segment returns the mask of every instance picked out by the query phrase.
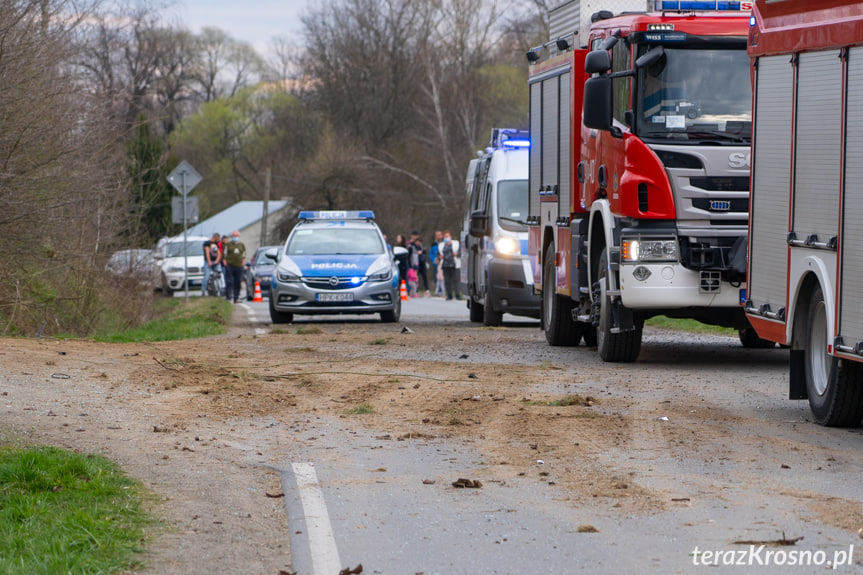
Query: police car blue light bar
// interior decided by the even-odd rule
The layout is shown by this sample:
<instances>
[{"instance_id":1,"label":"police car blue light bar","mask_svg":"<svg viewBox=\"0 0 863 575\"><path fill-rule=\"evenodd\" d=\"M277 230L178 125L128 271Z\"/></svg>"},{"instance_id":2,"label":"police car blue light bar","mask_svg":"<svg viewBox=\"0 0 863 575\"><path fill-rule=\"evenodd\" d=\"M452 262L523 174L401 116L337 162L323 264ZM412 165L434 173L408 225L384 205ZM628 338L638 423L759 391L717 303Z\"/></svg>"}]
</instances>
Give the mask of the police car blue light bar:
<instances>
[{"instance_id":1,"label":"police car blue light bar","mask_svg":"<svg viewBox=\"0 0 863 575\"><path fill-rule=\"evenodd\" d=\"M694 0L655 0L655 10L660 11L693 11L697 10L710 11L742 11L741 2L737 1L721 0L714 1Z\"/></svg>"},{"instance_id":2,"label":"police car blue light bar","mask_svg":"<svg viewBox=\"0 0 863 575\"><path fill-rule=\"evenodd\" d=\"M363 211L301 211L299 214L299 220L341 220L354 219L371 220L376 219L372 210L365 210Z\"/></svg>"}]
</instances>

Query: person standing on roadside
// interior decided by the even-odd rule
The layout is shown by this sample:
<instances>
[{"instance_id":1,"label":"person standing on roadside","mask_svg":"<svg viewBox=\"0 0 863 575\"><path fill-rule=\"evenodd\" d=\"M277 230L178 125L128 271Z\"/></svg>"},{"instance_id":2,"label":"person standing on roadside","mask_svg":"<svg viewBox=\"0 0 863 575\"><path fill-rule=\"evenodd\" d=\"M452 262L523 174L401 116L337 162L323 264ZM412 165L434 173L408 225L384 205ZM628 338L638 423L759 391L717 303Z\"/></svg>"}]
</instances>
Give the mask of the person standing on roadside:
<instances>
[{"instance_id":1,"label":"person standing on roadside","mask_svg":"<svg viewBox=\"0 0 863 575\"><path fill-rule=\"evenodd\" d=\"M453 241L450 231L446 230L443 234L443 242L439 245L438 254L439 265L443 270L446 298L448 300L456 299L461 301L461 296L459 290L459 274L458 259L460 256L460 247L458 241Z\"/></svg>"},{"instance_id":2,"label":"person standing on roadside","mask_svg":"<svg viewBox=\"0 0 863 575\"><path fill-rule=\"evenodd\" d=\"M206 296L210 277L212 273L221 274L222 251L221 252L220 234L214 233L211 239L204 242L203 247L205 263L203 273L203 278L201 290L201 295Z\"/></svg>"},{"instance_id":3,"label":"person standing on roadside","mask_svg":"<svg viewBox=\"0 0 863 575\"><path fill-rule=\"evenodd\" d=\"M244 244L240 242L240 232L236 230L231 233L231 241L226 244L224 254L224 259L226 267L226 299L238 304L240 288L244 272L246 249Z\"/></svg>"},{"instance_id":4,"label":"person standing on roadside","mask_svg":"<svg viewBox=\"0 0 863 575\"><path fill-rule=\"evenodd\" d=\"M418 294L421 290L426 296L430 296L428 285L427 272L426 274L427 263L425 251L423 244L418 231L412 231L410 241L408 248L410 257L410 267L416 271L418 286Z\"/></svg>"},{"instance_id":5,"label":"person standing on roadside","mask_svg":"<svg viewBox=\"0 0 863 575\"><path fill-rule=\"evenodd\" d=\"M433 293L433 296L444 295L444 291L443 278L438 279L439 274L438 255L439 245L443 240L443 233L439 230L434 231L434 237L430 247L428 260L432 267L432 279L435 283L435 289Z\"/></svg>"}]
</instances>

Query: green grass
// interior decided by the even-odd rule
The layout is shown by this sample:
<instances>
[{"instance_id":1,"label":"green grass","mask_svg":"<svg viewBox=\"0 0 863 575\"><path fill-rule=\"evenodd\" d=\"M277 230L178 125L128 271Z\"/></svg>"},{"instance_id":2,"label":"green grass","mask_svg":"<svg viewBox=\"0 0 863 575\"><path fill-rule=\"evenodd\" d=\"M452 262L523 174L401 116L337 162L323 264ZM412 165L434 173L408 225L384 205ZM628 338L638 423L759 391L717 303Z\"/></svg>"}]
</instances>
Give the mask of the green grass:
<instances>
[{"instance_id":1,"label":"green grass","mask_svg":"<svg viewBox=\"0 0 863 575\"><path fill-rule=\"evenodd\" d=\"M345 413L349 415L358 415L369 414L373 413L373 407L367 404L363 403Z\"/></svg>"},{"instance_id":2,"label":"green grass","mask_svg":"<svg viewBox=\"0 0 863 575\"><path fill-rule=\"evenodd\" d=\"M725 335L737 337L737 330L735 329L704 324L696 320L690 319L681 319L671 318L664 316L656 316L645 321L645 325L661 329Z\"/></svg>"},{"instance_id":3,"label":"green grass","mask_svg":"<svg viewBox=\"0 0 863 575\"><path fill-rule=\"evenodd\" d=\"M155 520L143 507L144 491L141 485L126 477L116 465L101 456L77 454L52 447L17 448L0 446L0 574L71 574L114 573L140 567L141 563L137 558L148 527L155 524Z\"/></svg>"},{"instance_id":4,"label":"green grass","mask_svg":"<svg viewBox=\"0 0 863 575\"><path fill-rule=\"evenodd\" d=\"M226 333L233 307L231 303L221 298L210 297L206 298L195 297L186 302L183 298L162 299L157 302L157 312L158 318L134 329L117 332L97 334L94 338L97 342L124 343L146 341L166 341L202 337Z\"/></svg>"},{"instance_id":5,"label":"green grass","mask_svg":"<svg viewBox=\"0 0 863 575\"><path fill-rule=\"evenodd\" d=\"M302 327L297 327L296 332L299 335L313 335L322 334L323 330L317 326L300 326Z\"/></svg>"}]
</instances>

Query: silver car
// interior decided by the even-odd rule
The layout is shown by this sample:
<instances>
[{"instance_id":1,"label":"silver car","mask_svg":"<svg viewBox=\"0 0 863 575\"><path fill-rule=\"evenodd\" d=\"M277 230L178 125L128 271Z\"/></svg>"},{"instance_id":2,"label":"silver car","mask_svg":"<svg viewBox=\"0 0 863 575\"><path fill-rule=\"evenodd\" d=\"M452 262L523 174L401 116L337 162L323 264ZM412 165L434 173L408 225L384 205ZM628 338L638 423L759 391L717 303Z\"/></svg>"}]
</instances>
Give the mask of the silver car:
<instances>
[{"instance_id":1,"label":"silver car","mask_svg":"<svg viewBox=\"0 0 863 575\"><path fill-rule=\"evenodd\" d=\"M282 251L274 249L267 252L267 256L278 261L273 277L269 302L270 315L273 323L290 323L295 314L321 315L338 314L366 314L379 313L383 322L397 322L401 313L398 267L393 253L388 247L371 211L336 212L324 211L320 212L300 212L298 223L291 232Z\"/></svg>"}]
</instances>

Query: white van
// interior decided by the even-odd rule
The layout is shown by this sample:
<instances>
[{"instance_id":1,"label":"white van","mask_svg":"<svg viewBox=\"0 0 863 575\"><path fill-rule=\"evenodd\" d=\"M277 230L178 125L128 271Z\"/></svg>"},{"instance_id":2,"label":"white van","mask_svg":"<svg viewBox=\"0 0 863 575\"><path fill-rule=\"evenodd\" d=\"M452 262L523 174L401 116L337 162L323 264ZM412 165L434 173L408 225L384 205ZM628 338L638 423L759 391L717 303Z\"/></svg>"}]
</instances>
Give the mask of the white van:
<instances>
[{"instance_id":1,"label":"white van","mask_svg":"<svg viewBox=\"0 0 863 575\"><path fill-rule=\"evenodd\" d=\"M462 245L462 291L467 298L471 321L482 322L486 325L500 325L504 313L540 318L541 299L533 293L533 279L527 254L528 240L528 173L529 137L527 132L507 129L494 129L489 147L470 163L466 180L467 205Z\"/></svg>"}]
</instances>

